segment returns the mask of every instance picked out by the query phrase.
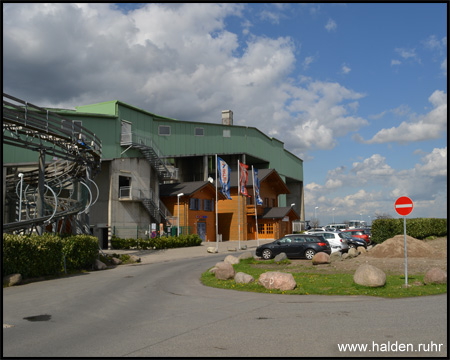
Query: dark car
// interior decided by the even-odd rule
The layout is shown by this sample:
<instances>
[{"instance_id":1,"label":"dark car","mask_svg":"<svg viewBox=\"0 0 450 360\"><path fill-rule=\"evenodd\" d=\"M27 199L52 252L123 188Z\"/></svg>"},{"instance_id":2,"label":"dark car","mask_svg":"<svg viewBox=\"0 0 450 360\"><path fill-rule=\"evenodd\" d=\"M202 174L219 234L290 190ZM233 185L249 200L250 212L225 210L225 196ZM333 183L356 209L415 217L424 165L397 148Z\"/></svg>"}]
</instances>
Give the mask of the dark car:
<instances>
[{"instance_id":1,"label":"dark car","mask_svg":"<svg viewBox=\"0 0 450 360\"><path fill-rule=\"evenodd\" d=\"M344 230L341 232L349 233L352 237L356 237L361 238L365 240L367 244L370 244L370 240L371 241L369 237L364 231L364 229L346 229L348 230Z\"/></svg>"},{"instance_id":2,"label":"dark car","mask_svg":"<svg viewBox=\"0 0 450 360\"><path fill-rule=\"evenodd\" d=\"M361 238L356 237L352 237L349 233L345 232L341 232L340 231L339 236L346 240L349 247L350 248L357 248L358 246L362 246L365 248L367 248L367 244L365 240Z\"/></svg>"},{"instance_id":3,"label":"dark car","mask_svg":"<svg viewBox=\"0 0 450 360\"><path fill-rule=\"evenodd\" d=\"M270 259L279 254L284 252L288 258L301 258L312 259L317 252L324 252L330 255L331 253L331 248L329 242L319 235L297 234L292 235L287 235L282 238L270 243L258 246L256 250L256 255L266 260Z\"/></svg>"}]
</instances>

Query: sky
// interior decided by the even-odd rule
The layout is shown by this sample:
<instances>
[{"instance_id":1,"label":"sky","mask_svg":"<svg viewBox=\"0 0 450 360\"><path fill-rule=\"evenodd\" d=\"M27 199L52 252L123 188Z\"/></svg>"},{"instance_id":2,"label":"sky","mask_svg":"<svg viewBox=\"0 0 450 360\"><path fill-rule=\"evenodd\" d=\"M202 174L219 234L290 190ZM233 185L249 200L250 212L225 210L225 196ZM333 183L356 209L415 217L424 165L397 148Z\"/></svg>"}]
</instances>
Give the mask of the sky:
<instances>
[{"instance_id":1,"label":"sky","mask_svg":"<svg viewBox=\"0 0 450 360\"><path fill-rule=\"evenodd\" d=\"M221 123L221 110L233 110L235 125L252 126L283 142L285 149L303 160L305 219L316 217L322 225L356 219L370 222L383 214L399 219L393 204L399 196L409 196L414 202L413 212L408 217L447 217L447 3L425 3L229 3L167 4L145 3L80 3L3 3L3 91L39 106L65 108L114 100L119 100L159 115L180 120Z\"/></svg>"}]
</instances>

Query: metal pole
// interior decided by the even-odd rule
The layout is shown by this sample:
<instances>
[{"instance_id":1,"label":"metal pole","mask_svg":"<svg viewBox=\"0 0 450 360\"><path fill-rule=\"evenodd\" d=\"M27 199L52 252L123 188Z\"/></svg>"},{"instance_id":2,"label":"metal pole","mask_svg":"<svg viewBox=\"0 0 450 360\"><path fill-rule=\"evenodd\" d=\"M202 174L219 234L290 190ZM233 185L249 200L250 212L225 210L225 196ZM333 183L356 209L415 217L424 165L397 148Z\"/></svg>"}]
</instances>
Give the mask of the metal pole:
<instances>
[{"instance_id":1,"label":"metal pole","mask_svg":"<svg viewBox=\"0 0 450 360\"><path fill-rule=\"evenodd\" d=\"M19 176L21 180L20 192L19 209L19 215L18 220L20 223L21 219L22 205L22 201L23 183L23 178L24 174L23 173L19 173L18 176Z\"/></svg>"},{"instance_id":2,"label":"metal pole","mask_svg":"<svg viewBox=\"0 0 450 360\"><path fill-rule=\"evenodd\" d=\"M241 249L240 241L241 235L241 222L240 203L240 175L240 162L238 158L238 160L238 199L238 221L239 243L239 247L237 248Z\"/></svg>"},{"instance_id":3,"label":"metal pole","mask_svg":"<svg viewBox=\"0 0 450 360\"><path fill-rule=\"evenodd\" d=\"M253 190L254 197L255 213L256 233L257 242L257 246L259 246L259 235L258 230L257 213L257 204L255 188L254 168L252 164L252 172Z\"/></svg>"},{"instance_id":4,"label":"metal pole","mask_svg":"<svg viewBox=\"0 0 450 360\"><path fill-rule=\"evenodd\" d=\"M218 174L217 176L218 171L217 154L215 154L215 164L216 168L215 175L216 195L216 204L215 208L216 212L216 250L218 253L218 208L218 199L217 188Z\"/></svg>"},{"instance_id":5,"label":"metal pole","mask_svg":"<svg viewBox=\"0 0 450 360\"><path fill-rule=\"evenodd\" d=\"M408 281L407 264L407 247L406 230L406 216L404 216L404 243L405 261L405 286L408 286Z\"/></svg>"}]
</instances>

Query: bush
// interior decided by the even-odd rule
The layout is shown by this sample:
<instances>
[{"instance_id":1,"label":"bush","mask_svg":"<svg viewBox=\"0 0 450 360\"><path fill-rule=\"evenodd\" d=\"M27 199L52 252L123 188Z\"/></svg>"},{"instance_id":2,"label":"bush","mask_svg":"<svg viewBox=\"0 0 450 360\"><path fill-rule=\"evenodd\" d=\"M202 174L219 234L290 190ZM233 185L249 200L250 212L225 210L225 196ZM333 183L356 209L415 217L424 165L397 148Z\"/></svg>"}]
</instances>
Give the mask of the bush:
<instances>
[{"instance_id":1,"label":"bush","mask_svg":"<svg viewBox=\"0 0 450 360\"><path fill-rule=\"evenodd\" d=\"M66 258L66 270L76 270L85 269L91 266L94 262L98 255L98 240L96 237L87 235L77 235L68 237L62 239L63 246L62 250Z\"/></svg>"},{"instance_id":2,"label":"bush","mask_svg":"<svg viewBox=\"0 0 450 360\"><path fill-rule=\"evenodd\" d=\"M185 235L164 237L160 237L148 239L122 239L115 236L112 237L111 242L113 249L129 249L133 248L142 249L159 249L178 248L183 247L198 246L202 244L202 239L196 234L189 235Z\"/></svg>"},{"instance_id":3,"label":"bush","mask_svg":"<svg viewBox=\"0 0 450 360\"><path fill-rule=\"evenodd\" d=\"M427 218L416 218L412 219L406 219L406 234L417 239L424 239L433 236L440 237L447 236L447 219ZM397 219L378 219L373 221L372 226L372 242L381 243L388 239L398 235L404 234L403 223L403 218Z\"/></svg>"},{"instance_id":4,"label":"bush","mask_svg":"<svg viewBox=\"0 0 450 360\"><path fill-rule=\"evenodd\" d=\"M4 275L16 273L20 273L24 278L37 277L60 274L64 269L64 253L66 257L66 268L72 270L78 270L89 268L93 263L98 253L98 238L86 235L79 235L62 238L55 234L49 233L45 233L41 235L34 234L30 235L21 235L3 234L3 255L2 270Z\"/></svg>"}]
</instances>

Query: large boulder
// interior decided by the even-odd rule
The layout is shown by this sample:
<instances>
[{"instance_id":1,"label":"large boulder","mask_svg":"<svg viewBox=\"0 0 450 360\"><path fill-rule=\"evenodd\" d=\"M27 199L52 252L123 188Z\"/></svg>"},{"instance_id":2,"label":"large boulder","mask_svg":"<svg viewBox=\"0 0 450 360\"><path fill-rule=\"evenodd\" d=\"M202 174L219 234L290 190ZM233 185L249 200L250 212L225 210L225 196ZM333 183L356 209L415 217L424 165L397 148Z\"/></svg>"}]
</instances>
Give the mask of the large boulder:
<instances>
[{"instance_id":1,"label":"large boulder","mask_svg":"<svg viewBox=\"0 0 450 360\"><path fill-rule=\"evenodd\" d=\"M294 278L292 274L277 272L265 272L259 276L257 283L263 286L267 289L278 289L283 291L288 290L292 290L296 287L296 283Z\"/></svg>"},{"instance_id":2,"label":"large boulder","mask_svg":"<svg viewBox=\"0 0 450 360\"><path fill-rule=\"evenodd\" d=\"M19 285L22 281L22 275L17 273L18 274L11 274L4 277L3 278L3 285L6 286L10 286Z\"/></svg>"},{"instance_id":3,"label":"large boulder","mask_svg":"<svg viewBox=\"0 0 450 360\"><path fill-rule=\"evenodd\" d=\"M238 256L238 259L241 260L246 259L253 258L253 253L249 251L247 251L243 253Z\"/></svg>"},{"instance_id":4,"label":"large boulder","mask_svg":"<svg viewBox=\"0 0 450 360\"><path fill-rule=\"evenodd\" d=\"M241 272L239 272L235 274L234 279L236 283L240 283L247 284L251 282L253 282L256 280L251 275Z\"/></svg>"},{"instance_id":5,"label":"large boulder","mask_svg":"<svg viewBox=\"0 0 450 360\"><path fill-rule=\"evenodd\" d=\"M122 264L122 260L118 259L120 258L112 257L111 259L111 263L114 265L118 265Z\"/></svg>"},{"instance_id":6,"label":"large boulder","mask_svg":"<svg viewBox=\"0 0 450 360\"><path fill-rule=\"evenodd\" d=\"M380 287L385 285L386 281L386 274L380 269L374 266L367 264L361 264L357 269L353 277L355 283L363 286L372 287Z\"/></svg>"},{"instance_id":7,"label":"large boulder","mask_svg":"<svg viewBox=\"0 0 450 360\"><path fill-rule=\"evenodd\" d=\"M366 248L362 246L358 246L357 249L357 251L361 254L365 254L367 252Z\"/></svg>"},{"instance_id":8,"label":"large boulder","mask_svg":"<svg viewBox=\"0 0 450 360\"><path fill-rule=\"evenodd\" d=\"M287 259L287 255L283 252L281 252L281 253L275 256L274 260L276 263L284 260Z\"/></svg>"},{"instance_id":9,"label":"large boulder","mask_svg":"<svg viewBox=\"0 0 450 360\"><path fill-rule=\"evenodd\" d=\"M331 256L324 252L319 252L315 254L312 259L312 263L313 265L324 264L328 264L331 262L330 257Z\"/></svg>"},{"instance_id":10,"label":"large boulder","mask_svg":"<svg viewBox=\"0 0 450 360\"><path fill-rule=\"evenodd\" d=\"M223 262L219 262L214 266L218 269L215 270L215 277L218 279L222 280L226 280L234 278L235 274L235 271L232 265L228 263Z\"/></svg>"},{"instance_id":11,"label":"large boulder","mask_svg":"<svg viewBox=\"0 0 450 360\"><path fill-rule=\"evenodd\" d=\"M447 283L447 273L439 268L435 267L427 271L424 278L424 284L443 284Z\"/></svg>"},{"instance_id":12,"label":"large boulder","mask_svg":"<svg viewBox=\"0 0 450 360\"><path fill-rule=\"evenodd\" d=\"M218 253L218 249L215 247L207 247L207 252L210 253Z\"/></svg>"},{"instance_id":13,"label":"large boulder","mask_svg":"<svg viewBox=\"0 0 450 360\"><path fill-rule=\"evenodd\" d=\"M342 253L340 251L336 251L336 252L331 253L330 258L330 262L337 261L341 261L342 259Z\"/></svg>"},{"instance_id":14,"label":"large boulder","mask_svg":"<svg viewBox=\"0 0 450 360\"><path fill-rule=\"evenodd\" d=\"M357 257L358 256L360 252L356 249L354 248L350 248L348 251L348 257L353 258L353 257Z\"/></svg>"},{"instance_id":15,"label":"large boulder","mask_svg":"<svg viewBox=\"0 0 450 360\"><path fill-rule=\"evenodd\" d=\"M94 269L97 270L103 270L107 268L107 265L101 261L97 259L95 259L94 265Z\"/></svg>"},{"instance_id":16,"label":"large boulder","mask_svg":"<svg viewBox=\"0 0 450 360\"><path fill-rule=\"evenodd\" d=\"M241 261L238 258L232 255L229 255L225 257L224 262L227 263L232 264L230 265L237 264Z\"/></svg>"}]
</instances>

